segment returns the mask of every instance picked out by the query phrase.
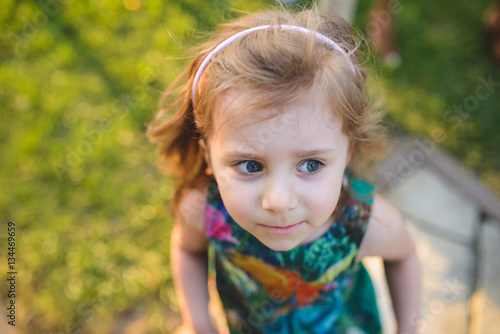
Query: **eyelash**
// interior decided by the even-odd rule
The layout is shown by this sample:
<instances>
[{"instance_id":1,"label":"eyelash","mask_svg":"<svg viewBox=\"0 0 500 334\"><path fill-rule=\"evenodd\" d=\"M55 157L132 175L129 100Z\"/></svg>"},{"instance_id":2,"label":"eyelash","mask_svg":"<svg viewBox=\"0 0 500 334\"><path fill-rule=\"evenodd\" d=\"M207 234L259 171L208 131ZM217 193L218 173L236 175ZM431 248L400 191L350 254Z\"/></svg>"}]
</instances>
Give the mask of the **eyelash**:
<instances>
[{"instance_id":1,"label":"eyelash","mask_svg":"<svg viewBox=\"0 0 500 334\"><path fill-rule=\"evenodd\" d=\"M254 160L241 160L243 161L238 161L232 164L231 167L237 172L242 175L248 176L257 173L253 173L243 172L238 166L244 163L252 162L256 162L261 168L262 170L262 164Z\"/></svg>"},{"instance_id":2,"label":"eyelash","mask_svg":"<svg viewBox=\"0 0 500 334\"><path fill-rule=\"evenodd\" d=\"M260 165L261 171L263 168L262 164L254 160L241 160L243 161L238 161L232 164L231 167L241 174L247 176L258 173L260 171L252 173L246 172L241 171L241 169L237 167L239 166L238 165L244 164L242 163L254 162ZM317 159L304 159L306 160L302 160L299 164L299 166L306 162L310 161L311 162L315 162L319 164L318 168L314 171L310 172L303 172L307 175L314 175L318 173L325 165L326 164Z\"/></svg>"},{"instance_id":3,"label":"eyelash","mask_svg":"<svg viewBox=\"0 0 500 334\"><path fill-rule=\"evenodd\" d=\"M319 164L318 168L315 170L311 172L306 172L306 175L314 175L318 173L325 165L323 162L317 159L307 159L300 162L299 166L306 162L315 162Z\"/></svg>"}]
</instances>

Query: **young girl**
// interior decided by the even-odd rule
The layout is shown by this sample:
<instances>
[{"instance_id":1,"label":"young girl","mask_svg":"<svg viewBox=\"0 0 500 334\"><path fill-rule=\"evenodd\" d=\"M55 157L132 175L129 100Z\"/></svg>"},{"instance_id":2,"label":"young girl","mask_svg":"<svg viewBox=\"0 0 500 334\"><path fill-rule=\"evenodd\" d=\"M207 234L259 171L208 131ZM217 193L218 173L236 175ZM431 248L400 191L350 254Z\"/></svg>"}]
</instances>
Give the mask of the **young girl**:
<instances>
[{"instance_id":1,"label":"young girl","mask_svg":"<svg viewBox=\"0 0 500 334\"><path fill-rule=\"evenodd\" d=\"M208 312L207 257L215 269L217 289L231 333L377 333L381 331L373 288L360 259L366 256L383 256L400 333L414 333L418 315L419 271L413 243L401 217L393 207L375 192L373 184L363 179L368 164L380 151L385 143L378 124L379 115L369 104L365 89L365 73L357 53L357 44L348 25L339 17L331 17L310 10L294 14L279 11L254 14L223 25L192 62L187 71L187 80L181 96L173 106L165 106L149 128L148 135L159 146L168 165L179 177L173 200L175 224L171 240L172 269L185 328L194 333L217 333ZM163 122L163 113L173 108L176 112L168 122Z\"/></svg>"}]
</instances>

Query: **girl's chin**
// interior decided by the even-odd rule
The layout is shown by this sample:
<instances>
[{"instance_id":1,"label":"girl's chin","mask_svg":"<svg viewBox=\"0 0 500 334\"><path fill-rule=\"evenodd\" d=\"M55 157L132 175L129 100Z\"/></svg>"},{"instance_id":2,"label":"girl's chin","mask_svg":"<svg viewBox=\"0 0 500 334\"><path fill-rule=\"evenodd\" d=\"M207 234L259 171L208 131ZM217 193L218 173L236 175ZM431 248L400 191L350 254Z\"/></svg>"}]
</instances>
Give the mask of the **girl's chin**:
<instances>
[{"instance_id":1,"label":"girl's chin","mask_svg":"<svg viewBox=\"0 0 500 334\"><path fill-rule=\"evenodd\" d=\"M299 244L291 246L285 245L280 245L275 247L270 245L271 246L267 246L274 251L278 251L282 252L289 251L296 247Z\"/></svg>"},{"instance_id":2,"label":"girl's chin","mask_svg":"<svg viewBox=\"0 0 500 334\"><path fill-rule=\"evenodd\" d=\"M276 239L270 240L267 238L259 238L259 241L266 246L271 249L275 251L288 251L294 248L300 244L300 240L296 240L289 238L290 239L280 238L283 240Z\"/></svg>"}]
</instances>

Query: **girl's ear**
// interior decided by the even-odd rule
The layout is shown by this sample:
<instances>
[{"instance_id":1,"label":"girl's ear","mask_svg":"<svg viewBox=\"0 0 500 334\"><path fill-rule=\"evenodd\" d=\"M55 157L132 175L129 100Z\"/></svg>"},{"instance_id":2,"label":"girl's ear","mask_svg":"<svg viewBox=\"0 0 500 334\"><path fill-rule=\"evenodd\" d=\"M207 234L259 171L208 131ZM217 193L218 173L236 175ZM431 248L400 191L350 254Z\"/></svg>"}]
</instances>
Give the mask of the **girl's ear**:
<instances>
[{"instance_id":1,"label":"girl's ear","mask_svg":"<svg viewBox=\"0 0 500 334\"><path fill-rule=\"evenodd\" d=\"M200 150L209 168L212 169L212 167L210 159L209 151L205 142L203 139L199 139L199 144Z\"/></svg>"}]
</instances>

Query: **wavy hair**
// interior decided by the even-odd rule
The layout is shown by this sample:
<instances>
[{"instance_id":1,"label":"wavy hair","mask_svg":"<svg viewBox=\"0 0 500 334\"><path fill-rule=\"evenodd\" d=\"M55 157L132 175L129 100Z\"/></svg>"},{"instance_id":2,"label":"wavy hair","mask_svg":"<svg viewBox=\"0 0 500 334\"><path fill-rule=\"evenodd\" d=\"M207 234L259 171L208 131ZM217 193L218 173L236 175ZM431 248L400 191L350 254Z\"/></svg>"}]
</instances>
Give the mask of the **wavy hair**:
<instances>
[{"instance_id":1,"label":"wavy hair","mask_svg":"<svg viewBox=\"0 0 500 334\"><path fill-rule=\"evenodd\" d=\"M286 110L286 106L301 100L313 91L324 93L330 103L331 109L342 121L342 130L349 139L351 158L348 168L355 174L359 175L366 172L368 165L385 151L386 141L384 129L380 124L382 114L372 105L365 88L366 72L359 56L359 44L348 24L340 17L330 15L311 9L292 14L283 10L268 11L252 14L221 25L212 37L203 44L189 66L165 92L160 103L160 110L146 132L150 140L158 146L161 152L163 165L167 172L178 177L172 204L176 210L180 197L185 189L196 187L212 178L208 172L199 140L207 141L215 134L214 121L215 106L219 97L230 92L247 91L257 92L259 98L241 112L249 113L257 109L266 108ZM195 109L192 99L192 87L195 74L206 55L224 40L243 30L262 25L291 25L303 27L323 34L343 48L356 70L354 74L345 56L319 40L312 34L274 29L259 30L240 38L214 56L202 76L195 94ZM227 119L236 115L221 115ZM171 115L169 120L165 120L165 115Z\"/></svg>"}]
</instances>

